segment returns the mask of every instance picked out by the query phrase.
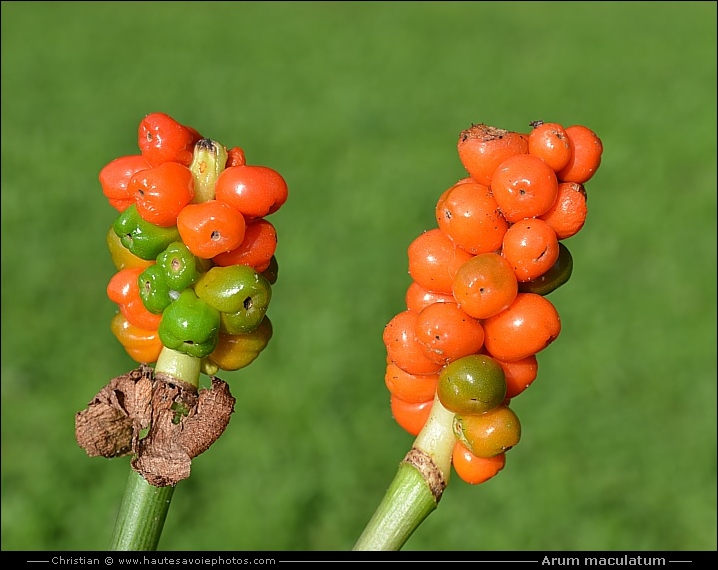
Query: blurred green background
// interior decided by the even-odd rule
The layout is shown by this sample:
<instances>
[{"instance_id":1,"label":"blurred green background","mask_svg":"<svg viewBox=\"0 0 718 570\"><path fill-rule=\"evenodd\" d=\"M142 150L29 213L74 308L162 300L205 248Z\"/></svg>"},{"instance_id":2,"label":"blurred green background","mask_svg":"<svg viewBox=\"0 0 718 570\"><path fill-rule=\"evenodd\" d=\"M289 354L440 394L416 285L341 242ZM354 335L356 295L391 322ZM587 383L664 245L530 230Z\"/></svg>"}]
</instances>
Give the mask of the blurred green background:
<instances>
[{"instance_id":1,"label":"blurred green background","mask_svg":"<svg viewBox=\"0 0 718 570\"><path fill-rule=\"evenodd\" d=\"M236 411L222 439L193 462L192 476L177 487L160 544L160 550L350 550L370 518L414 439L392 420L384 377L383 326L402 309L408 277L406 247L421 232L434 226L434 204L442 192L465 175L455 150L460 130L479 122L527 133L533 119L585 125L600 134L605 150L600 170L588 184L589 216L582 233L567 241L576 263L571 281L551 296L564 322L560 339L540 355L539 379L513 404L524 432L499 476L475 488L453 477L438 508L410 538L404 550L716 550L716 2L2 2L2 550L106 550L129 470L129 459L89 459L74 441L74 416L109 379L135 366L108 329L115 307L104 294L113 269L104 237L116 214L101 194L97 173L112 158L137 152L136 129L144 114L162 111L226 145L244 147L249 163L270 166L287 178L291 198L271 219L278 231L280 272L269 311L276 332L266 351L249 368L224 375L237 399Z\"/></svg>"}]
</instances>

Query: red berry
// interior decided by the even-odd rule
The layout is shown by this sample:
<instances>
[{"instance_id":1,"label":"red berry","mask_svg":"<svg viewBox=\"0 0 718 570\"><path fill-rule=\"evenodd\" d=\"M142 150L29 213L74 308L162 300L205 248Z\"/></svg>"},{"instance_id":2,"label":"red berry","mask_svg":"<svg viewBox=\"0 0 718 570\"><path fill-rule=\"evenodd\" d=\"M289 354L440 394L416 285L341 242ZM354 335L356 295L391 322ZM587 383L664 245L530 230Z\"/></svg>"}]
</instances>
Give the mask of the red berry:
<instances>
[{"instance_id":1,"label":"red berry","mask_svg":"<svg viewBox=\"0 0 718 570\"><path fill-rule=\"evenodd\" d=\"M184 126L165 113L153 113L146 116L141 122L138 129L138 145L142 154L153 167L166 162L177 162L187 167L192 163L194 145L202 138L195 130Z\"/></svg>"},{"instance_id":2,"label":"red berry","mask_svg":"<svg viewBox=\"0 0 718 570\"><path fill-rule=\"evenodd\" d=\"M274 213L286 202L288 195L288 187L283 177L273 169L263 166L242 165L228 167L219 175L215 187L215 197L232 206L243 214L247 219L262 217Z\"/></svg>"},{"instance_id":3,"label":"red berry","mask_svg":"<svg viewBox=\"0 0 718 570\"><path fill-rule=\"evenodd\" d=\"M222 253L229 252L240 246L244 239L246 228L246 223L242 214L228 204L218 200L208 200L208 201L196 204L189 204L182 209L177 218L177 228L184 243L193 254L201 258L210 259Z\"/></svg>"},{"instance_id":4,"label":"red berry","mask_svg":"<svg viewBox=\"0 0 718 570\"><path fill-rule=\"evenodd\" d=\"M192 201L194 194L194 179L190 169L176 162L166 162L156 167L139 171L130 179L129 188L133 194L138 214L145 220L160 227L172 227L177 225L177 218L181 210Z\"/></svg>"}]
</instances>

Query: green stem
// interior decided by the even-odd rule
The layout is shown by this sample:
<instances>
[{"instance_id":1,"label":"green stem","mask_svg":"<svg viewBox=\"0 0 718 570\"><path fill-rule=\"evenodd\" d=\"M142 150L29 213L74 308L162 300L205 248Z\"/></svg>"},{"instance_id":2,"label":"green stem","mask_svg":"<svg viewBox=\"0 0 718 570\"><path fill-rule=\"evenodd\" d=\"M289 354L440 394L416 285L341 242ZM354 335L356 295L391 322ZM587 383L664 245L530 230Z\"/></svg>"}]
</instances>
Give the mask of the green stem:
<instances>
[{"instance_id":1,"label":"green stem","mask_svg":"<svg viewBox=\"0 0 718 570\"><path fill-rule=\"evenodd\" d=\"M451 456L455 442L452 426L454 414L443 407L436 396L431 413L424 427L417 437L410 451L400 464L396 475L378 507L353 548L354 551L396 551L401 549L412 534L420 525L437 507L450 476L451 468Z\"/></svg>"},{"instance_id":2,"label":"green stem","mask_svg":"<svg viewBox=\"0 0 718 570\"><path fill-rule=\"evenodd\" d=\"M150 484L135 470L131 469L113 532L110 549L114 551L143 551L156 550L174 492L175 486L156 487ZM198 387L200 374L200 359L163 347L155 366L155 374L164 373L193 386Z\"/></svg>"},{"instance_id":3,"label":"green stem","mask_svg":"<svg viewBox=\"0 0 718 570\"><path fill-rule=\"evenodd\" d=\"M159 541L175 487L171 486L163 487L156 487L151 485L138 473L131 469L110 545L110 551L155 551Z\"/></svg>"},{"instance_id":4,"label":"green stem","mask_svg":"<svg viewBox=\"0 0 718 570\"><path fill-rule=\"evenodd\" d=\"M183 382L198 388L200 375L201 359L189 355L163 346L155 366L155 374L159 373L163 373Z\"/></svg>"}]
</instances>

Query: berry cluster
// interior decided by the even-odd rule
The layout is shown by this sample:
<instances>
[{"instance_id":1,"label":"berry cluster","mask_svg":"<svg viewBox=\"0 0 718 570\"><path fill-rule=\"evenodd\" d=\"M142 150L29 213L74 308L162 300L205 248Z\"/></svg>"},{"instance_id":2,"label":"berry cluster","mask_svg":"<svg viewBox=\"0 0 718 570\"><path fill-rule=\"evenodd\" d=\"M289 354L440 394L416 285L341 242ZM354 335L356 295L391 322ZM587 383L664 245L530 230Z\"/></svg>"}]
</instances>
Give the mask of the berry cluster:
<instances>
[{"instance_id":1,"label":"berry cluster","mask_svg":"<svg viewBox=\"0 0 718 570\"><path fill-rule=\"evenodd\" d=\"M459 158L468 175L442 193L435 207L437 226L419 235L408 247L408 269L412 280L405 294L406 309L393 317L384 329L383 339L387 352L385 382L389 391L392 414L399 425L412 435L419 436L437 400L453 417L453 467L459 477L471 485L481 483L496 475L505 465L505 453L521 440L520 420L510 406L511 399L522 393L536 379L538 368L537 354L557 338L561 329L560 315L546 296L569 279L574 261L563 241L577 233L585 223L587 211L585 185L600 165L603 148L600 138L587 127L535 121L528 135L479 124L461 132L457 146Z\"/></svg>"},{"instance_id":2,"label":"berry cluster","mask_svg":"<svg viewBox=\"0 0 718 570\"><path fill-rule=\"evenodd\" d=\"M281 175L269 167L247 164L242 148L229 149L162 113L151 113L141 121L138 131L139 154L118 157L102 168L98 176L104 195L119 214L107 234L107 245L117 271L107 286L107 295L120 309L111 321L111 330L133 360L142 363L155 363L165 348L201 359L201 370L209 375L239 369L251 363L267 345L272 335L272 325L266 313L278 270L276 257L277 233L267 216L277 211L287 200L289 188Z\"/></svg>"}]
</instances>

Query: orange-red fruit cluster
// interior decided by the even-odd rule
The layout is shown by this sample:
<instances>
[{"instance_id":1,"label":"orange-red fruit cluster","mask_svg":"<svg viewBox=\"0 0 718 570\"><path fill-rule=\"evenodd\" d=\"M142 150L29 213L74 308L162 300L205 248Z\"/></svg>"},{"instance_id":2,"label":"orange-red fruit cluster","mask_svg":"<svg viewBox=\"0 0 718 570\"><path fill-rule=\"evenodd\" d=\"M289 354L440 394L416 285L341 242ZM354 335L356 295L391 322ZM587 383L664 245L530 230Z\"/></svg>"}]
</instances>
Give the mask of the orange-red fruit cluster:
<instances>
[{"instance_id":1,"label":"orange-red fruit cluster","mask_svg":"<svg viewBox=\"0 0 718 570\"><path fill-rule=\"evenodd\" d=\"M208 199L201 198L197 190L197 174L202 175L206 164L192 165L200 145L212 143L193 128L180 123L166 113L150 113L141 120L136 134L139 153L116 158L104 166L99 173L99 180L103 193L111 206L121 213L134 204L140 217L150 225L176 231L188 250L203 262L205 271L214 266L245 265L264 275L272 284L276 278L276 261L277 233L272 223L265 218L276 212L288 199L288 187L283 177L273 169L265 166L248 164L243 149L239 147L226 149L227 163L219 165L220 172ZM143 305L136 282L138 274L156 261L138 258L125 248L111 229L106 238L118 272L108 285L108 294L121 310L112 322L112 331L134 360L147 363L156 361L162 346L157 333L160 316L149 312Z\"/></svg>"},{"instance_id":2,"label":"orange-red fruit cluster","mask_svg":"<svg viewBox=\"0 0 718 570\"><path fill-rule=\"evenodd\" d=\"M603 148L600 138L585 126L536 121L528 134L477 124L461 132L457 144L458 158L468 174L442 192L435 206L436 226L416 237L408 247L408 269L411 280L405 296L406 309L393 317L384 329L383 338L387 352L385 384L390 393L393 417L409 434L418 435L429 416L441 370L456 359L473 354L486 354L500 364L506 378L506 406L534 382L538 369L537 355L559 336L562 322L554 305L542 294L521 291L522 286L540 278L559 262L559 242L571 237L583 228L587 213L585 184L591 179L600 165ZM457 440L453 458L454 469L465 482L476 484L488 480L505 466L505 454L480 458Z\"/></svg>"}]
</instances>

